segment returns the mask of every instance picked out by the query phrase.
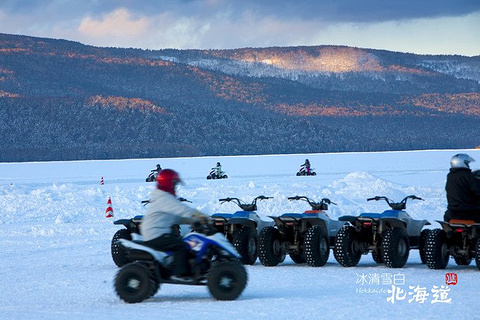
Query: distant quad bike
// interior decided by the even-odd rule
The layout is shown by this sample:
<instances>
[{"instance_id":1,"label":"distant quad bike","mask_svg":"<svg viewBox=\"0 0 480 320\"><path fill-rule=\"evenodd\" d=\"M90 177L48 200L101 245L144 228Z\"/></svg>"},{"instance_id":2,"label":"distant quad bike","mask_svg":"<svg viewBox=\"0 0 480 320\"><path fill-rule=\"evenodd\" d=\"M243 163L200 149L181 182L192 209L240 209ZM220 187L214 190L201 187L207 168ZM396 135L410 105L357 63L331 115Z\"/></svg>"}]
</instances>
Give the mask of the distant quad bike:
<instances>
[{"instance_id":1,"label":"distant quad bike","mask_svg":"<svg viewBox=\"0 0 480 320\"><path fill-rule=\"evenodd\" d=\"M298 172L297 171L296 176L315 176L316 174L316 172L312 171L315 169L311 169L309 170L311 171L307 172L306 168L302 166Z\"/></svg>"},{"instance_id":2,"label":"distant quad bike","mask_svg":"<svg viewBox=\"0 0 480 320\"><path fill-rule=\"evenodd\" d=\"M428 235L426 239L425 251L426 259L426 265L432 269L445 269L448 264L450 255L453 257L457 265L463 265L468 266L474 258L477 267L480 271L480 224L472 220L452 219L448 222L438 221L443 229L433 229Z\"/></svg>"},{"instance_id":3,"label":"distant quad bike","mask_svg":"<svg viewBox=\"0 0 480 320\"><path fill-rule=\"evenodd\" d=\"M146 179L146 182L153 182L155 181L158 174L158 172L156 171L152 171L148 176Z\"/></svg>"},{"instance_id":4,"label":"distant quad bike","mask_svg":"<svg viewBox=\"0 0 480 320\"><path fill-rule=\"evenodd\" d=\"M425 243L429 230L422 227L431 224L426 220L414 220L405 210L407 199L418 200L424 200L416 196L412 195L405 197L401 202L396 203L384 196L377 196L366 201L376 200L385 200L392 210L387 210L382 213L363 213L358 216L343 216L338 219L341 221L348 221L352 225L345 225L338 233L335 240L334 253L335 258L342 266L347 267L357 266L362 254L372 253L373 260L378 263L384 263L387 267L394 268L399 268L403 267L408 259L410 249L419 249L422 262L425 263Z\"/></svg>"},{"instance_id":5,"label":"distant quad bike","mask_svg":"<svg viewBox=\"0 0 480 320\"><path fill-rule=\"evenodd\" d=\"M222 234L217 233L213 226L196 224L192 227L194 231L186 235L183 239L190 249L190 255L189 260L191 273L191 277L185 278L172 277L173 271L173 256L168 252L157 251L139 241L133 241L122 239L118 240L127 250L128 257L132 262L123 266L116 275L114 287L118 296L127 303L136 303L141 302L155 295L161 284L202 285L207 286L211 295L218 300L236 300L247 285L247 273L245 267L238 261L240 257L233 246L228 242Z\"/></svg>"},{"instance_id":6,"label":"distant quad bike","mask_svg":"<svg viewBox=\"0 0 480 320\"><path fill-rule=\"evenodd\" d=\"M224 179L228 178L225 171L221 171L221 173L217 175L216 168L212 168L208 176L207 177L208 180L213 179Z\"/></svg>"},{"instance_id":7,"label":"distant quad bike","mask_svg":"<svg viewBox=\"0 0 480 320\"><path fill-rule=\"evenodd\" d=\"M234 202L244 211L238 211L234 213L216 213L211 216L218 231L224 234L227 239L232 243L240 255L242 263L249 265L253 265L257 259L258 245L258 233L267 226L273 225L273 221L265 221L261 219L255 211L257 210L257 201L262 200L271 199L271 197L267 197L262 195L255 198L250 204L246 204L237 198L230 198L219 199L220 203L230 202Z\"/></svg>"},{"instance_id":8,"label":"distant quad bike","mask_svg":"<svg viewBox=\"0 0 480 320\"><path fill-rule=\"evenodd\" d=\"M114 221L114 225L123 225L125 228L118 230L114 235L111 242L111 255L114 262L119 268L132 261L127 257L125 248L118 243L119 239L133 240L137 240L142 239L139 228L143 215L138 215L133 218L129 219L121 219ZM181 197L177 200L184 202L191 202ZM179 233L179 226L175 225L173 228ZM145 200L141 203L145 205L149 203L149 200Z\"/></svg>"},{"instance_id":9,"label":"distant quad bike","mask_svg":"<svg viewBox=\"0 0 480 320\"><path fill-rule=\"evenodd\" d=\"M265 266L275 266L284 261L286 254L297 264L307 262L308 265L318 267L325 265L329 256L330 246L333 242L336 234L345 223L335 220L330 219L326 213L329 204L336 204L325 198L317 203L304 196L288 197L289 200L303 200L309 203L312 209L301 213L285 213L280 216L269 216L275 221L275 226L266 227L260 232L259 239L259 256L261 263Z\"/></svg>"}]
</instances>

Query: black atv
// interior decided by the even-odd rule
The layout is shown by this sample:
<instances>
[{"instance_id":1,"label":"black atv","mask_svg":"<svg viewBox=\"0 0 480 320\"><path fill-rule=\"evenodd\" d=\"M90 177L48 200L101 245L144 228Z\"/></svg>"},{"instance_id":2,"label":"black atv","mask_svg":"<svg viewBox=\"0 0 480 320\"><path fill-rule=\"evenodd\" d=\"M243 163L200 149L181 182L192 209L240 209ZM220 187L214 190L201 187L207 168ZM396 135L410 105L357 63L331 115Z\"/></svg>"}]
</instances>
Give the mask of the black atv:
<instances>
[{"instance_id":1,"label":"black atv","mask_svg":"<svg viewBox=\"0 0 480 320\"><path fill-rule=\"evenodd\" d=\"M338 220L350 222L350 225L345 225L338 233L336 237L334 249L334 255L337 261L344 267L351 267L357 265L362 255L371 252L375 262L382 263L391 268L399 268L403 267L408 259L410 249L419 249L422 262L425 263L425 242L429 229L422 230L423 226L431 224L426 220L414 220L405 210L407 199L420 200L424 200L416 196L412 195L405 197L401 202L396 203L384 196L377 196L366 201L374 201L385 200L392 210L387 210L382 213L363 213L358 216L342 216Z\"/></svg>"},{"instance_id":2,"label":"black atv","mask_svg":"<svg viewBox=\"0 0 480 320\"><path fill-rule=\"evenodd\" d=\"M215 226L220 233L224 234L227 239L232 243L240 255L242 263L250 265L254 264L257 258L258 234L261 230L267 226L273 225L273 221L265 221L261 219L255 211L257 210L257 201L260 200L271 199L271 197L261 196L255 197L251 204L246 204L237 198L230 198L219 199L222 204L226 202L234 202L244 211L238 211L234 213L216 213L211 216L214 221Z\"/></svg>"},{"instance_id":3,"label":"black atv","mask_svg":"<svg viewBox=\"0 0 480 320\"><path fill-rule=\"evenodd\" d=\"M225 171L221 171L220 174L217 174L217 172L216 168L212 168L210 172L206 178L209 180L214 179L224 179L228 178L228 177Z\"/></svg>"},{"instance_id":4,"label":"black atv","mask_svg":"<svg viewBox=\"0 0 480 320\"><path fill-rule=\"evenodd\" d=\"M119 268L132 261L127 257L126 252L124 247L119 245L118 241L119 239L134 240L139 240L143 239L140 233L140 225L143 215L138 215L133 218L129 219L121 219L114 221L114 225L123 225L125 228L118 230L114 235L111 242L111 255L114 262ZM180 233L180 227L176 225L172 227L172 232L176 232ZM178 200L184 202L191 202L186 199L180 197ZM149 203L149 200L145 200L140 203L145 205Z\"/></svg>"},{"instance_id":5,"label":"black atv","mask_svg":"<svg viewBox=\"0 0 480 320\"><path fill-rule=\"evenodd\" d=\"M296 176L316 176L316 172L312 170L314 170L315 169L310 169L308 172L307 170L303 165L296 174Z\"/></svg>"},{"instance_id":6,"label":"black atv","mask_svg":"<svg viewBox=\"0 0 480 320\"><path fill-rule=\"evenodd\" d=\"M285 213L279 216L269 216L275 221L275 226L270 226L265 228L260 232L259 239L259 256L261 263L265 266L275 266L284 261L286 254L296 263L303 263L307 262L310 266L322 266L327 262L330 248L330 243L333 242L335 235L344 223L330 219L324 211L328 209L328 204L336 204L325 198L319 202L315 202L304 196L288 197L289 200L303 200L308 202L312 209L303 213Z\"/></svg>"},{"instance_id":7,"label":"black atv","mask_svg":"<svg viewBox=\"0 0 480 320\"><path fill-rule=\"evenodd\" d=\"M426 262L427 266L431 269L445 269L448 264L450 255L453 257L457 265L463 265L468 266L474 258L477 267L480 271L480 224L472 220L452 219L448 222L438 221L443 229L434 229L427 235L425 248Z\"/></svg>"}]
</instances>

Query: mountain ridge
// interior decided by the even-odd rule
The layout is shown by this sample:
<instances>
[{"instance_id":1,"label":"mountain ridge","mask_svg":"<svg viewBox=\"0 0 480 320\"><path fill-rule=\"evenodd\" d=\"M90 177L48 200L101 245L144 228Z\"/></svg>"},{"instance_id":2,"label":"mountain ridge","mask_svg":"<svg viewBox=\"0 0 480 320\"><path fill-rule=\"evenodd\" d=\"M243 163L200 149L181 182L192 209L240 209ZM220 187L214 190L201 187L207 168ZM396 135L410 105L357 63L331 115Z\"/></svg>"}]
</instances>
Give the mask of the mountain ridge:
<instances>
[{"instance_id":1,"label":"mountain ridge","mask_svg":"<svg viewBox=\"0 0 480 320\"><path fill-rule=\"evenodd\" d=\"M441 148L470 148L478 145L480 108L480 57L418 55L381 50L336 46L251 48L220 50L147 50L128 48L106 48L89 46L73 41L0 34L0 133L4 138L0 143L0 161L60 160L152 157L353 151L369 151ZM445 129L453 126L457 133L452 135Z\"/></svg>"}]
</instances>

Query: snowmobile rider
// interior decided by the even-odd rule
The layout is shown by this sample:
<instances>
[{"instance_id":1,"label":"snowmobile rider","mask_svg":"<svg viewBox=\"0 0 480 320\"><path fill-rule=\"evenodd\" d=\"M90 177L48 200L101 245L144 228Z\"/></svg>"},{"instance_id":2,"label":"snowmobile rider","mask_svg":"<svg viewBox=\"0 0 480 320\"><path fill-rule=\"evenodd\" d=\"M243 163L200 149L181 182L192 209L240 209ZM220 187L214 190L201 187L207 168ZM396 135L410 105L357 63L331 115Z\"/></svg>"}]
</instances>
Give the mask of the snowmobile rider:
<instances>
[{"instance_id":1,"label":"snowmobile rider","mask_svg":"<svg viewBox=\"0 0 480 320\"><path fill-rule=\"evenodd\" d=\"M215 170L217 178L221 178L222 168L221 164L219 163L221 162L217 162L216 167L215 167L211 169Z\"/></svg>"},{"instance_id":2,"label":"snowmobile rider","mask_svg":"<svg viewBox=\"0 0 480 320\"><path fill-rule=\"evenodd\" d=\"M450 171L447 176L446 187L445 186L448 204L448 208L444 216L444 220L448 222L452 219L460 219L473 220L480 223L480 180L476 178L474 174L470 168L469 163L476 161L467 154L458 154L452 157Z\"/></svg>"},{"instance_id":3,"label":"snowmobile rider","mask_svg":"<svg viewBox=\"0 0 480 320\"><path fill-rule=\"evenodd\" d=\"M200 221L205 222L209 220L208 216L180 202L176 197L176 186L182 182L177 172L170 169L163 169L156 178L157 186L150 194L150 203L141 222L140 229L141 233L144 239L144 243L160 251L173 251L174 261L174 276L179 280L186 277L191 276L187 263L188 246L174 230L174 225L190 223L196 219Z\"/></svg>"},{"instance_id":4,"label":"snowmobile rider","mask_svg":"<svg viewBox=\"0 0 480 320\"><path fill-rule=\"evenodd\" d=\"M160 165L161 164L157 164L155 169L151 170L151 172L156 172L157 176L162 170L162 169Z\"/></svg>"},{"instance_id":5,"label":"snowmobile rider","mask_svg":"<svg viewBox=\"0 0 480 320\"><path fill-rule=\"evenodd\" d=\"M301 167L305 167L307 174L310 174L310 163L308 159L306 159L304 164L301 165Z\"/></svg>"}]
</instances>

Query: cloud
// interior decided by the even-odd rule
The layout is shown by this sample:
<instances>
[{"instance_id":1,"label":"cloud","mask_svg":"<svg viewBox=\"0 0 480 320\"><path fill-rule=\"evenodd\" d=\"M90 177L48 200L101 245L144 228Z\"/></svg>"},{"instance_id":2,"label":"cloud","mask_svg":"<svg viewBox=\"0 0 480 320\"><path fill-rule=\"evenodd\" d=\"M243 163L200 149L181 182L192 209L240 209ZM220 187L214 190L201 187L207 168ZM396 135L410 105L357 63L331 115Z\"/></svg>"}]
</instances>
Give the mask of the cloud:
<instances>
[{"instance_id":1,"label":"cloud","mask_svg":"<svg viewBox=\"0 0 480 320\"><path fill-rule=\"evenodd\" d=\"M101 19L96 19L89 16L85 17L81 22L78 28L79 33L84 36L95 38L99 37L102 38L111 36L116 37L125 37L129 38L142 35L146 32L150 24L150 20L143 16L136 18L125 8L119 8L106 15Z\"/></svg>"},{"instance_id":2,"label":"cloud","mask_svg":"<svg viewBox=\"0 0 480 320\"><path fill-rule=\"evenodd\" d=\"M329 0L304 0L300 1L278 0L265 0L261 1L251 0L242 0L242 5L251 8L256 8L259 13L264 15L269 13L278 17L285 18L319 19L324 21L339 22L379 22L397 20L461 16L480 11L480 1L476 0L365 0L337 0L333 1Z\"/></svg>"},{"instance_id":3,"label":"cloud","mask_svg":"<svg viewBox=\"0 0 480 320\"><path fill-rule=\"evenodd\" d=\"M386 49L408 52L437 53L453 53L469 55L480 55L480 0L305 0L296 1L286 0L81 0L1 0L0 5L0 28L3 32L57 38L64 38L98 46L134 47L151 49L176 48L222 49L227 48L332 44Z\"/></svg>"}]
</instances>

